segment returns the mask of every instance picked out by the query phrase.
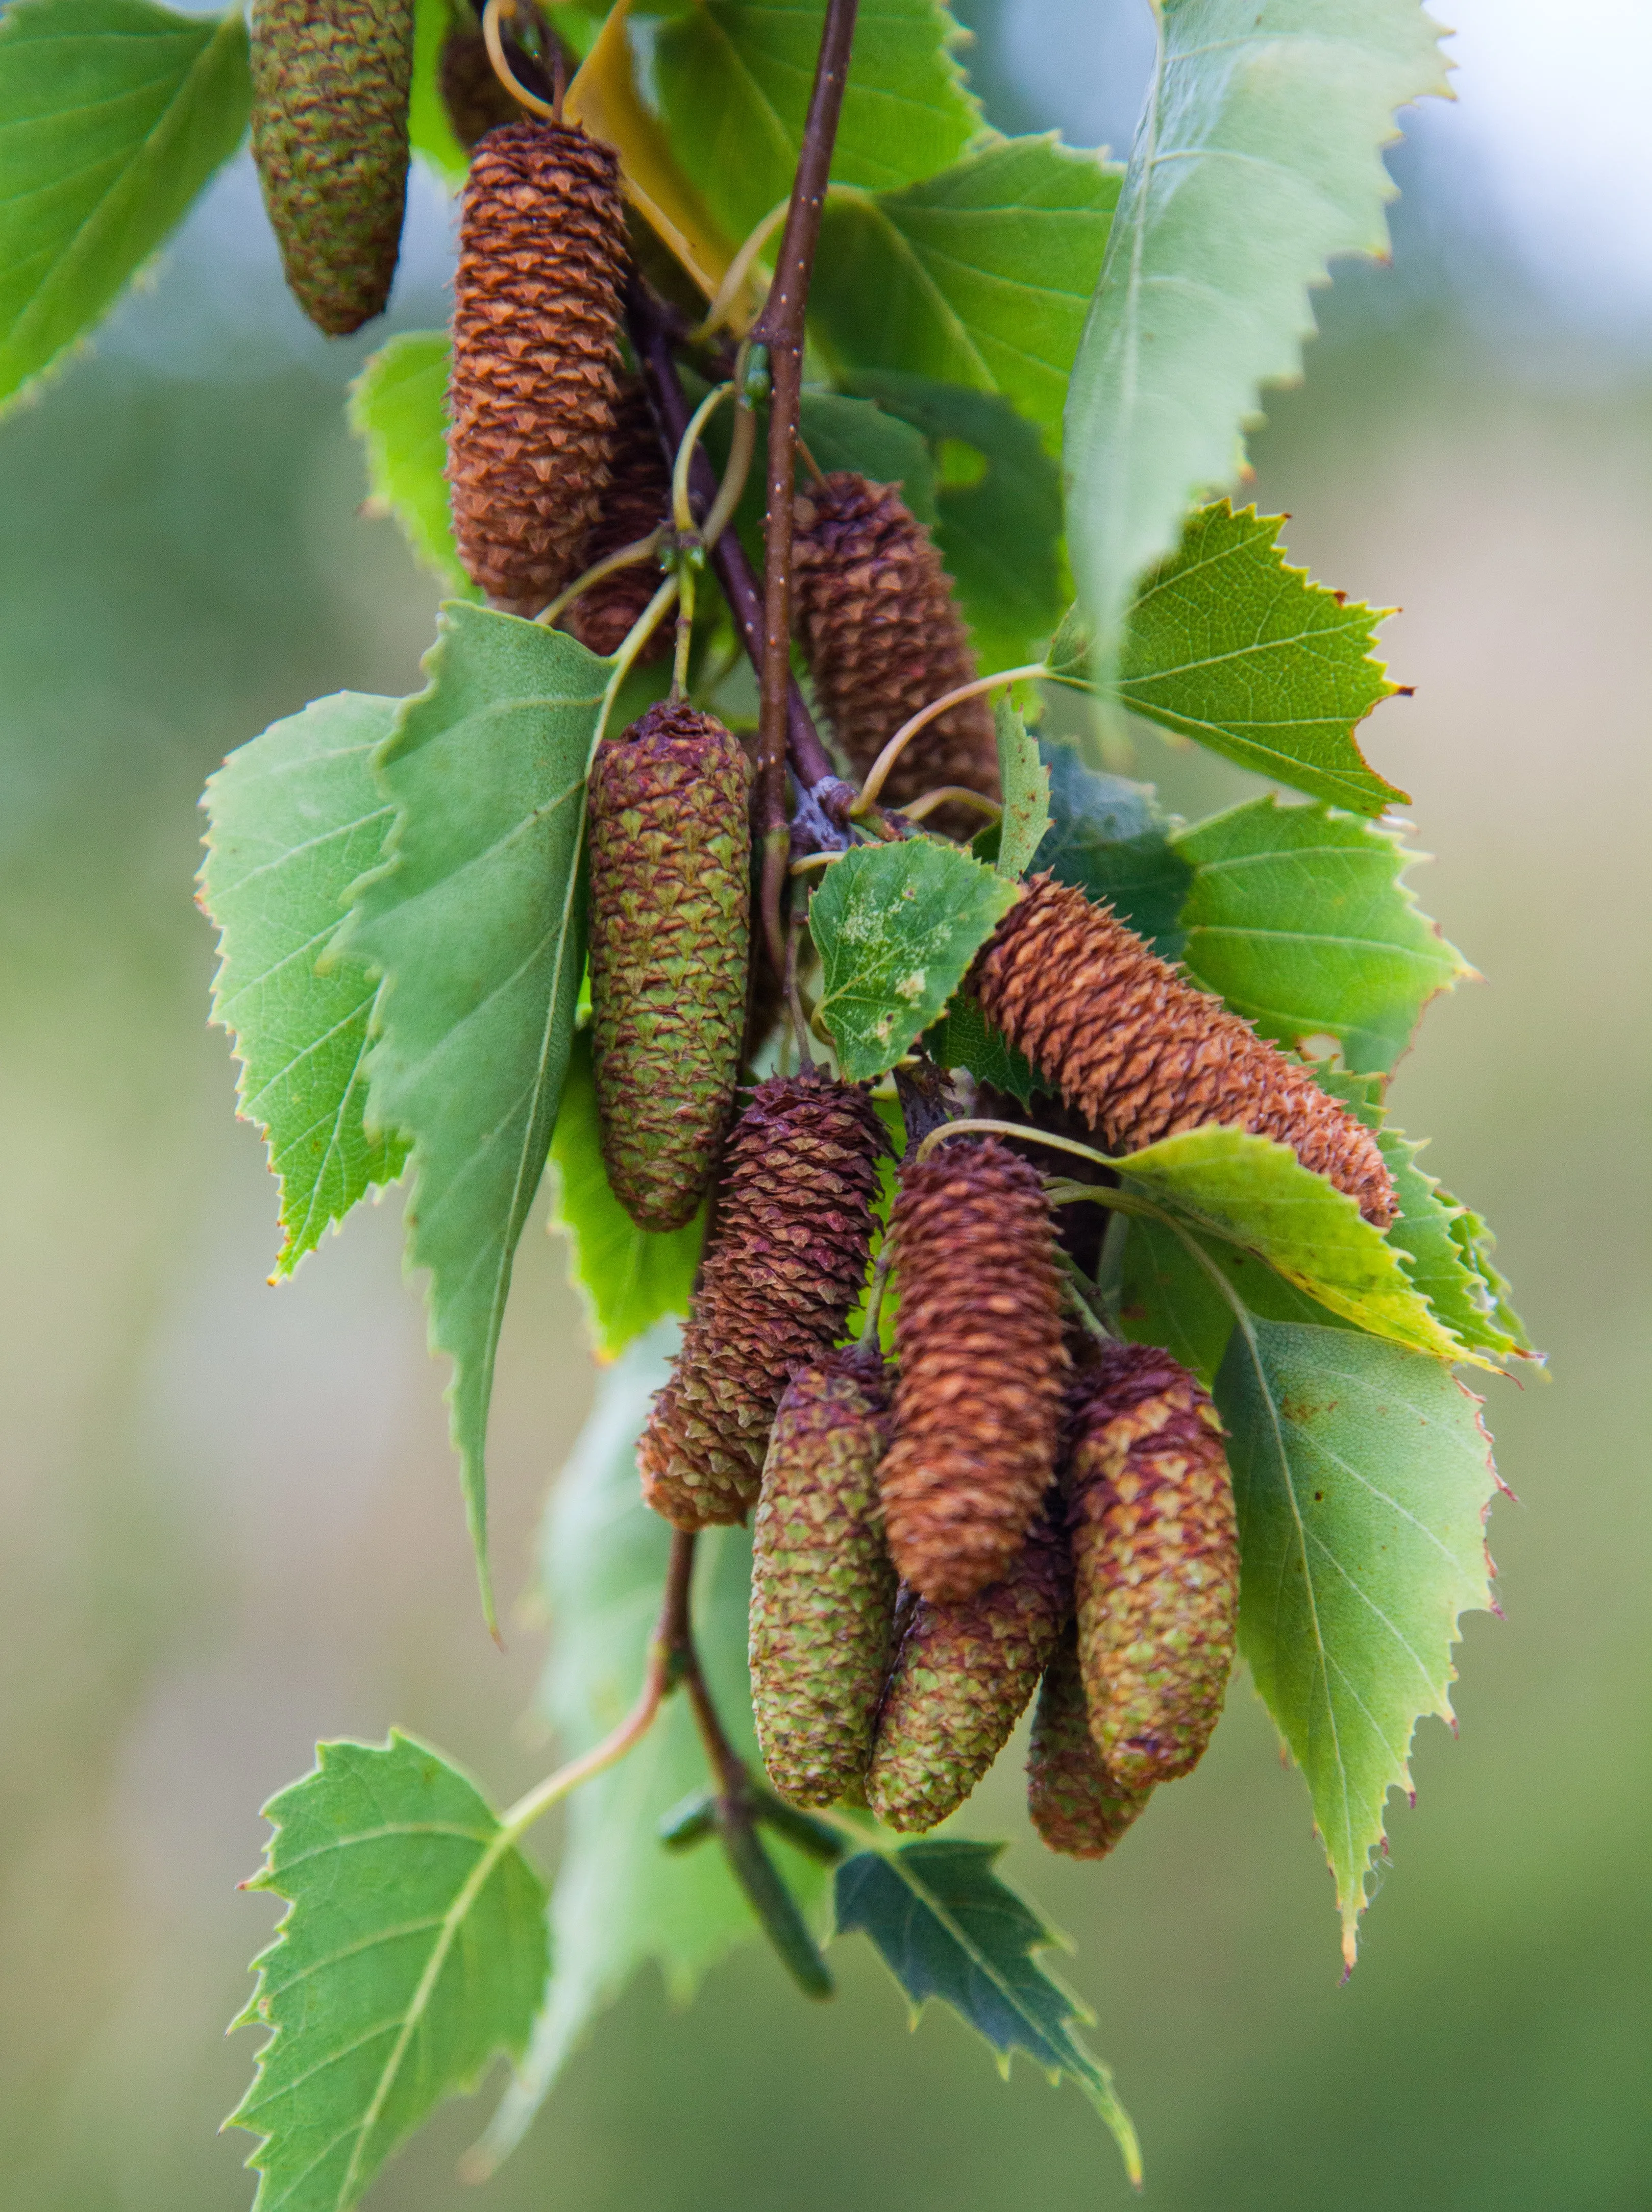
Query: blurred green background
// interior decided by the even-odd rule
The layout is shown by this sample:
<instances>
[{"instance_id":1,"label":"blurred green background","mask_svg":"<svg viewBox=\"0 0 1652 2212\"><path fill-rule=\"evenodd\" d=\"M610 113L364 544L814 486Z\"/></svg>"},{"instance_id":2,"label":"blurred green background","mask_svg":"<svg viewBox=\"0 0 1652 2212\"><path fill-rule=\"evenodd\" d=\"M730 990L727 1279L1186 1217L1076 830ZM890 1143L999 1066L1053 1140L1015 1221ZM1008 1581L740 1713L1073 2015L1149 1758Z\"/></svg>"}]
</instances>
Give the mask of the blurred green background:
<instances>
[{"instance_id":1,"label":"blurred green background","mask_svg":"<svg viewBox=\"0 0 1652 2212\"><path fill-rule=\"evenodd\" d=\"M125 303L88 358L0 428L0 734L3 743L3 1471L0 1473L0 2203L8 2212L204 2212L251 2200L246 2136L214 2136L248 2075L256 2039L221 2030L242 2003L272 1901L236 1895L264 1833L259 1803L308 1765L314 1738L425 1734L470 1765L499 1801L544 1771L550 1748L524 1719L546 1636L530 1589L531 1532L549 1482L591 1401L557 1249L531 1231L507 1328L493 1422L495 1561L508 1609L501 1658L475 1604L440 1390L416 1297L400 1281L395 1196L276 1291L273 1193L207 1027L209 933L191 905L196 797L222 754L312 695L416 689L435 596L388 526L359 516L361 468L341 421L341 390L369 343L323 346L284 299L244 163L212 191L150 289ZM1299 1784L1242 1677L1211 1754L1098 1870L1048 1858L1028 1836L1013 1753L966 1815L975 1834L1010 1833L1011 1873L1029 1885L1079 1947L1067 1966L1142 2130L1151 2202L1167 2212L1627 2212L1652 2204L1646 1342L1650 315L1631 272L1579 256L1589 225L1646 233L1646 208L1580 202L1544 230L1499 185L1519 115L1497 106L1513 55L1533 82L1588 33L1590 9L1469 9L1458 110L1436 109L1393 159L1405 188L1393 272L1352 272L1323 301L1307 386L1272 402L1256 447L1258 500L1291 516L1291 554L1324 580L1406 611L1386 632L1395 673L1418 688L1367 726L1380 769L1414 793L1424 903L1489 979L1435 1006L1394 1091L1397 1119L1436 1140L1427 1164L1491 1218L1537 1340L1554 1355L1555 1383L1493 1383L1490 1413L1518 1504L1492 1521L1505 1617L1467 1623L1454 1737L1422 1730L1415 1811L1395 1802L1392 1868L1343 1988L1331 1893ZM473 2201L452 2178L483 2105L453 2107L386 2172L377 2208L911 2212L1127 2198L1112 2147L1077 2095L1021 2069L1007 2087L949 2017L908 2038L901 2003L869 1951L843 1945L829 2008L796 2002L766 1956L717 1972L692 2014L677 2014L651 1977L603 2021L514 2163ZM1055 116L1081 142L1126 133L1145 14L1076 0L1005 0L971 10L980 76L1007 128ZM431 190L417 194L404 276L388 326L441 318L448 217ZM1187 814L1254 787L1214 762L1144 735L1139 771ZM1564 118L1513 167L1554 182L1565 169Z\"/></svg>"}]
</instances>

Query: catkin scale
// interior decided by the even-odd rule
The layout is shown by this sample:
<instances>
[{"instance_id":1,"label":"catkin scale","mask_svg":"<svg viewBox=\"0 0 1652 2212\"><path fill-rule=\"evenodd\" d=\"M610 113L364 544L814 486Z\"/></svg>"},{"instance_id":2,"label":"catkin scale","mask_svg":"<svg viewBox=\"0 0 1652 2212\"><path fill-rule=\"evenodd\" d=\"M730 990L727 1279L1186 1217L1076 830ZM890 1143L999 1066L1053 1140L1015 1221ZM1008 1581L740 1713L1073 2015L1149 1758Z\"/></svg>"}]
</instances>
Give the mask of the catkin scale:
<instances>
[{"instance_id":1,"label":"catkin scale","mask_svg":"<svg viewBox=\"0 0 1652 2212\"><path fill-rule=\"evenodd\" d=\"M797 498L793 556L794 629L807 658L817 697L853 772L863 777L887 741L922 706L975 678L978 672L963 620L936 548L895 489L840 471ZM981 697L960 702L910 739L883 787L883 796L895 808L932 788L960 785L996 799L1000 793L993 714L989 701ZM928 824L967 837L981 827L981 817L971 809L950 806L930 817Z\"/></svg>"},{"instance_id":2,"label":"catkin scale","mask_svg":"<svg viewBox=\"0 0 1652 2212\"><path fill-rule=\"evenodd\" d=\"M581 550L598 519L609 475L620 377L618 319L628 256L616 155L577 126L525 118L487 132L475 149L465 194L454 289L447 472L458 547L467 573L501 609L531 616L575 575Z\"/></svg>"},{"instance_id":3,"label":"catkin scale","mask_svg":"<svg viewBox=\"0 0 1652 2212\"><path fill-rule=\"evenodd\" d=\"M1043 874L1031 879L975 963L971 979L984 1013L1090 1122L1112 1152L1132 1152L1179 1131L1209 1125L1232 1126L1288 1145L1303 1164L1355 1199L1367 1219L1385 1228L1396 1212L1393 1184L1374 1136L1295 1064L1212 997L1186 983L1105 905L1092 904L1077 890Z\"/></svg>"},{"instance_id":4,"label":"catkin scale","mask_svg":"<svg viewBox=\"0 0 1652 2212\"><path fill-rule=\"evenodd\" d=\"M873 1354L842 1352L795 1373L776 1410L754 1524L749 1651L755 1723L766 1769L775 1789L794 1805L827 1807L856 1787L865 1771L889 1652L898 1581L884 1549L878 1508L877 1464L884 1440L887 1389L881 1361Z\"/></svg>"},{"instance_id":5,"label":"catkin scale","mask_svg":"<svg viewBox=\"0 0 1652 2212\"><path fill-rule=\"evenodd\" d=\"M589 782L592 1032L604 1159L612 1188L640 1227L659 1232L690 1220L711 1179L715 1146L732 1106L745 1016L750 944L750 763L737 740L714 718L684 704L653 706L622 738L598 745Z\"/></svg>"},{"instance_id":6,"label":"catkin scale","mask_svg":"<svg viewBox=\"0 0 1652 2212\"><path fill-rule=\"evenodd\" d=\"M1067 1486L1079 1656L1092 1735L1109 1775L1127 1789L1138 1790L1184 1775L1198 1762L1218 1716L1234 1658L1239 1594L1239 1560L1234 1504L1218 1419L1203 1387L1169 1354L1154 1346L1118 1343L1103 1346L1075 1395Z\"/></svg>"},{"instance_id":7,"label":"catkin scale","mask_svg":"<svg viewBox=\"0 0 1652 2212\"><path fill-rule=\"evenodd\" d=\"M882 1124L865 1091L811 1069L761 1083L726 1142L714 1218L692 1310L671 1376L657 1397L637 1455L647 1501L680 1528L738 1522L757 1499L770 1424L788 1376L799 1365L818 1360L834 1346L864 1282L872 1231L878 1160L888 1146Z\"/></svg>"},{"instance_id":8,"label":"catkin scale","mask_svg":"<svg viewBox=\"0 0 1652 2212\"><path fill-rule=\"evenodd\" d=\"M902 1831L926 1831L957 1808L981 1778L1007 1741L1054 1652L1071 1611L1072 1577L1066 1540L1056 1521L1040 1513L1006 1575L968 1601L938 1604L920 1595L911 1607L884 1697L865 1786L868 1804L886 1824Z\"/></svg>"},{"instance_id":9,"label":"catkin scale","mask_svg":"<svg viewBox=\"0 0 1652 2212\"><path fill-rule=\"evenodd\" d=\"M895 1400L895 1439L884 1462L881 1481L890 1549L902 1577L928 1598L955 1602L973 1595L1007 1571L1054 1472L1066 1358L1062 1339L1064 1301L1048 1207L1038 1173L993 1138L954 1139L904 1169L890 1223L901 1298L895 1327L900 1374Z\"/></svg>"},{"instance_id":10,"label":"catkin scale","mask_svg":"<svg viewBox=\"0 0 1652 2212\"><path fill-rule=\"evenodd\" d=\"M1027 1765L1029 1812L1034 1826L1048 1848L1066 1856L1092 1860L1105 1856L1145 1807L1150 1790L1127 1789L1108 1772L1092 1737L1074 1629L1069 1627L1045 1672L1033 1721Z\"/></svg>"},{"instance_id":11,"label":"catkin scale","mask_svg":"<svg viewBox=\"0 0 1652 2212\"><path fill-rule=\"evenodd\" d=\"M347 335L384 310L398 258L409 161L408 116L413 58L414 0L257 0L251 24L252 143L264 203L280 246L287 283L312 323L328 335Z\"/></svg>"}]
</instances>

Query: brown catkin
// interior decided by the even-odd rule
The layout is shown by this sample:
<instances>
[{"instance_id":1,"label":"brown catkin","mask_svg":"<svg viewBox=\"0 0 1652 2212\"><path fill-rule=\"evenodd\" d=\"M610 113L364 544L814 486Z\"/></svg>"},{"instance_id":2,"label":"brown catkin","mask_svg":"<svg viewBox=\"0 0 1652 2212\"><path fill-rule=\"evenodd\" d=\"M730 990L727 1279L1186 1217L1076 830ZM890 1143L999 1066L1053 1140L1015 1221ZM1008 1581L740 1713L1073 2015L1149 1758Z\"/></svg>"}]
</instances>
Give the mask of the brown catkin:
<instances>
[{"instance_id":1,"label":"brown catkin","mask_svg":"<svg viewBox=\"0 0 1652 2212\"><path fill-rule=\"evenodd\" d=\"M398 258L409 161L408 119L414 45L414 0L256 0L251 22L252 143L264 202L280 246L287 283L310 320L328 335L346 335L385 309Z\"/></svg>"},{"instance_id":2,"label":"brown catkin","mask_svg":"<svg viewBox=\"0 0 1652 2212\"><path fill-rule=\"evenodd\" d=\"M1033 1721L1027 1765L1029 1813L1046 1846L1066 1856L1092 1860L1105 1856L1145 1808L1150 1791L1127 1789L1108 1772L1091 1735L1074 1629L1069 1627L1044 1675Z\"/></svg>"},{"instance_id":3,"label":"brown catkin","mask_svg":"<svg viewBox=\"0 0 1652 2212\"><path fill-rule=\"evenodd\" d=\"M877 1466L884 1442L888 1382L876 1352L838 1352L795 1374L780 1399L767 1455L753 1532L749 1652L754 1718L766 1770L777 1791L796 1805L829 1806L860 1784L870 1756L874 1723L888 1663L898 1580L884 1549L878 1504Z\"/></svg>"},{"instance_id":4,"label":"brown catkin","mask_svg":"<svg viewBox=\"0 0 1652 2212\"><path fill-rule=\"evenodd\" d=\"M750 937L750 763L737 740L713 717L683 703L659 702L617 739L604 739L597 750L589 784L592 1034L603 1155L610 1183L634 1220L646 1231L671 1231L691 1219L711 1180L716 1144L732 1113L746 1014Z\"/></svg>"},{"instance_id":5,"label":"brown catkin","mask_svg":"<svg viewBox=\"0 0 1652 2212\"><path fill-rule=\"evenodd\" d=\"M1109 1774L1134 1790L1185 1775L1198 1763L1218 1716L1234 1658L1239 1594L1239 1560L1234 1504L1218 1419L1203 1387L1167 1352L1151 1346L1117 1343L1105 1346L1076 1395L1067 1476L1079 1656L1093 1737Z\"/></svg>"},{"instance_id":6,"label":"brown catkin","mask_svg":"<svg viewBox=\"0 0 1652 2212\"><path fill-rule=\"evenodd\" d=\"M895 1326L900 1373L896 1398L894 1443L883 1464L882 1489L890 1552L904 1579L936 1601L967 1600L1006 1573L1054 1472L1065 1375L1062 1280L1041 1176L991 1137L956 1139L904 1168L890 1224L901 1296Z\"/></svg>"},{"instance_id":7,"label":"brown catkin","mask_svg":"<svg viewBox=\"0 0 1652 2212\"><path fill-rule=\"evenodd\" d=\"M863 1285L871 1243L879 1157L889 1148L882 1123L865 1091L811 1069L761 1083L728 1139L714 1218L691 1314L671 1376L658 1397L638 1450L647 1501L680 1528L740 1521L757 1498L771 1420L789 1374L832 1349Z\"/></svg>"},{"instance_id":8,"label":"brown catkin","mask_svg":"<svg viewBox=\"0 0 1652 2212\"><path fill-rule=\"evenodd\" d=\"M634 379L623 388L616 408L609 481L595 524L578 557L581 571L592 568L608 556L645 538L671 514L671 482L653 414L641 384ZM656 557L615 569L584 591L562 616L562 625L592 651L605 657L615 653L660 585L663 572ZM646 663L671 648L673 629L668 621L657 626L640 658Z\"/></svg>"},{"instance_id":9,"label":"brown catkin","mask_svg":"<svg viewBox=\"0 0 1652 2212\"><path fill-rule=\"evenodd\" d=\"M599 515L609 473L620 368L616 327L628 256L616 155L576 127L525 118L490 131L477 145L465 194L456 276L447 471L458 545L467 573L500 607L528 616L539 611L575 574L580 553Z\"/></svg>"},{"instance_id":10,"label":"brown catkin","mask_svg":"<svg viewBox=\"0 0 1652 2212\"><path fill-rule=\"evenodd\" d=\"M1003 1748L1056 1649L1072 1606L1072 1566L1064 1534L1050 1514L1039 1513L1007 1575L968 1601L938 1605L920 1595L909 1612L878 1716L877 1736L866 1778L866 1801L882 1820L901 1831L922 1831L934 1826L962 1804Z\"/></svg>"},{"instance_id":11,"label":"brown catkin","mask_svg":"<svg viewBox=\"0 0 1652 2212\"><path fill-rule=\"evenodd\" d=\"M976 962L971 980L984 1012L1089 1121L1111 1152L1131 1152L1179 1131L1210 1125L1234 1127L1290 1146L1301 1163L1356 1200L1367 1220L1385 1228L1397 1211L1393 1185L1376 1139L1350 1112L1320 1089L1306 1069L1286 1057L1212 997L1186 983L1105 905L1092 904L1078 890L1042 874L1031 879Z\"/></svg>"},{"instance_id":12,"label":"brown catkin","mask_svg":"<svg viewBox=\"0 0 1652 2212\"><path fill-rule=\"evenodd\" d=\"M807 658L818 700L853 769L863 778L885 743L908 718L933 699L975 678L978 672L950 580L926 529L914 518L896 489L841 471L798 497L793 558L794 629ZM951 708L910 740L883 787L883 797L895 808L932 788L957 784L997 799L1000 792L993 708L979 696ZM979 812L951 806L929 817L927 824L967 838L982 825Z\"/></svg>"}]
</instances>

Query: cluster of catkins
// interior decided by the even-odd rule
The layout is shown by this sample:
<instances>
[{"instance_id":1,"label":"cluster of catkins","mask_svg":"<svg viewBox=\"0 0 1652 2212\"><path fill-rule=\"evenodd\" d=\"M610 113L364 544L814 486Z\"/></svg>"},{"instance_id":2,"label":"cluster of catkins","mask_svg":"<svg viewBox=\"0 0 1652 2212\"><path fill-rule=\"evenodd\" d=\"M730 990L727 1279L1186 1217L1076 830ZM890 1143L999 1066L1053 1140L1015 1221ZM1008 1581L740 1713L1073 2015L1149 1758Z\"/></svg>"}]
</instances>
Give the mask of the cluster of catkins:
<instances>
[{"instance_id":1,"label":"cluster of catkins","mask_svg":"<svg viewBox=\"0 0 1652 2212\"><path fill-rule=\"evenodd\" d=\"M740 742L710 715L674 700L598 746L588 786L592 1038L604 1160L612 1189L643 1229L678 1229L711 1197L711 1225L683 1346L639 1447L647 1498L680 1529L755 1518L750 1657L759 1740L775 1789L797 1805L864 1801L896 1828L922 1831L949 1814L987 1770L1037 1689L1029 1778L1033 1819L1052 1847L1083 1856L1106 1852L1157 1784L1188 1771L1213 1727L1232 1659L1238 1576L1232 1499L1217 1418L1199 1383L1161 1350L1072 1335L1042 1177L995 1138L960 1135L903 1163L890 1227L898 1294L894 1375L874 1351L840 1348L866 1279L885 1132L865 1090L810 1066L739 1089L752 1050L750 765ZM670 485L655 420L620 337L629 258L616 155L576 125L501 114L470 29L443 58L446 97L471 155L455 287L448 476L462 559L498 607L533 616L609 553L647 536L666 517ZM1114 1152L1210 1122L1273 1136L1386 1224L1394 1196L1374 1139L1298 1066L1178 975L1108 909L1048 877L1034 878L981 952L968 986L1076 1119ZM349 331L383 307L395 266L405 176L412 0L257 0L254 145L293 289L323 329ZM795 515L796 628L819 702L849 766L860 774L913 711L975 676L967 633L935 549L895 491L843 471L799 494ZM928 725L884 787L890 806L944 785L997 790L991 713L970 700ZM593 650L613 652L656 586L657 566L619 568L573 600L563 619Z\"/></svg>"}]
</instances>

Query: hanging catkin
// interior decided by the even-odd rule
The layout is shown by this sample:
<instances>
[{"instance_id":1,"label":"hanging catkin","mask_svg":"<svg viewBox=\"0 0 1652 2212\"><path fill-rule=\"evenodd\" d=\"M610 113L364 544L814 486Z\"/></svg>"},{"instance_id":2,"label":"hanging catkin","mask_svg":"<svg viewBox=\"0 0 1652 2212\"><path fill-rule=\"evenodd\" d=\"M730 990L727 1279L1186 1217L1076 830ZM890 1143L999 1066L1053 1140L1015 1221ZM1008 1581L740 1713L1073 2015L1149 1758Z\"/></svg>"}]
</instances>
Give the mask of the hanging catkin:
<instances>
[{"instance_id":1,"label":"hanging catkin","mask_svg":"<svg viewBox=\"0 0 1652 2212\"><path fill-rule=\"evenodd\" d=\"M1054 1237L1040 1175L994 1139L957 1138L903 1170L891 1223L900 1296L895 1329L900 1370L895 1407L895 1439L883 1465L882 1486L890 1552L904 1579L932 1600L954 1601L971 1596L1006 1573L1054 1472L1066 1357L1062 1343L1064 1302Z\"/></svg>"},{"instance_id":2,"label":"hanging catkin","mask_svg":"<svg viewBox=\"0 0 1652 2212\"><path fill-rule=\"evenodd\" d=\"M576 573L580 551L598 518L609 475L620 373L617 325L628 252L616 155L576 127L525 118L487 133L476 149L465 194L454 291L447 471L458 545L467 572L499 606L525 615L538 613Z\"/></svg>"},{"instance_id":3,"label":"hanging catkin","mask_svg":"<svg viewBox=\"0 0 1652 2212\"><path fill-rule=\"evenodd\" d=\"M581 573L610 555L647 537L671 515L671 481L653 414L641 383L633 380L623 387L616 404L609 481L595 524L578 557ZM562 616L563 626L592 651L605 657L615 653L659 587L663 575L656 558L630 563L610 573L586 588ZM646 663L671 649L672 625L664 622L654 630L641 657Z\"/></svg>"},{"instance_id":4,"label":"hanging catkin","mask_svg":"<svg viewBox=\"0 0 1652 2212\"><path fill-rule=\"evenodd\" d=\"M287 283L310 320L328 335L345 335L384 310L398 264L409 161L408 115L413 54L414 0L256 0L251 25L252 143L267 211L279 243Z\"/></svg>"},{"instance_id":5,"label":"hanging catkin","mask_svg":"<svg viewBox=\"0 0 1652 2212\"><path fill-rule=\"evenodd\" d=\"M970 979L984 1012L1089 1121L1111 1152L1131 1152L1181 1130L1213 1124L1234 1127L1287 1144L1301 1162L1356 1200L1367 1219L1385 1227L1396 1212L1393 1186L1376 1139L1351 1113L1318 1088L1309 1075L1212 998L1186 983L1106 906L1093 905L1077 890L1042 875L1030 880L981 953Z\"/></svg>"},{"instance_id":6,"label":"hanging catkin","mask_svg":"<svg viewBox=\"0 0 1652 2212\"><path fill-rule=\"evenodd\" d=\"M896 489L841 471L798 497L794 546L794 627L808 661L818 699L856 775L864 776L887 740L920 708L978 674L964 624L938 552ZM884 798L895 808L932 788L956 784L997 799L1000 791L993 708L979 696L948 709L909 741L884 786ZM982 825L974 809L943 808L927 824L968 837Z\"/></svg>"},{"instance_id":7,"label":"hanging catkin","mask_svg":"<svg viewBox=\"0 0 1652 2212\"><path fill-rule=\"evenodd\" d=\"M716 1142L731 1115L745 1018L750 944L750 763L737 740L714 718L684 704L655 704L620 738L599 744L589 784L592 1031L604 1159L611 1186L637 1224L649 1231L671 1231L690 1220L711 1179Z\"/></svg>"},{"instance_id":8,"label":"hanging catkin","mask_svg":"<svg viewBox=\"0 0 1652 2212\"><path fill-rule=\"evenodd\" d=\"M438 64L438 83L442 102L455 137L468 155L481 139L489 131L521 118L522 109L496 74L481 28L455 19L444 37Z\"/></svg>"},{"instance_id":9,"label":"hanging catkin","mask_svg":"<svg viewBox=\"0 0 1652 2212\"><path fill-rule=\"evenodd\" d=\"M750 1659L754 1717L765 1766L776 1790L799 1806L831 1805L861 1782L871 1752L873 1724L887 1668L897 1583L883 1542L875 1471L884 1439L887 1385L877 1355L848 1351L798 1370L780 1399L768 1448L753 1532Z\"/></svg>"},{"instance_id":10,"label":"hanging catkin","mask_svg":"<svg viewBox=\"0 0 1652 2212\"><path fill-rule=\"evenodd\" d=\"M1234 1656L1239 1592L1239 1561L1232 1492L1218 1416L1199 1382L1167 1352L1150 1346L1111 1343L1086 1372L1077 1396L1067 1476L1079 1656L1092 1735L1109 1774L1122 1786L1136 1790L1187 1774L1200 1758L1220 1711Z\"/></svg>"},{"instance_id":11,"label":"hanging catkin","mask_svg":"<svg viewBox=\"0 0 1652 2212\"><path fill-rule=\"evenodd\" d=\"M1006 1742L1056 1648L1071 1612L1072 1577L1066 1538L1054 1519L1039 1513L1006 1576L970 1599L941 1605L919 1596L908 1618L878 1716L877 1737L866 1779L867 1802L886 1824L902 1831L926 1831L955 1810L979 1782Z\"/></svg>"},{"instance_id":12,"label":"hanging catkin","mask_svg":"<svg viewBox=\"0 0 1652 2212\"><path fill-rule=\"evenodd\" d=\"M1108 1772L1091 1735L1074 1629L1069 1627L1044 1675L1033 1721L1027 1765L1029 1814L1043 1842L1052 1850L1073 1857L1095 1859L1105 1856L1145 1808L1150 1791L1127 1790Z\"/></svg>"},{"instance_id":13,"label":"hanging catkin","mask_svg":"<svg viewBox=\"0 0 1652 2212\"><path fill-rule=\"evenodd\" d=\"M671 1376L658 1397L638 1450L647 1501L678 1528L740 1521L757 1498L770 1425L788 1376L799 1364L817 1361L834 1346L864 1282L872 1231L878 1160L888 1146L882 1124L865 1091L811 1069L761 1083L727 1141L714 1222L690 1316Z\"/></svg>"}]
</instances>

